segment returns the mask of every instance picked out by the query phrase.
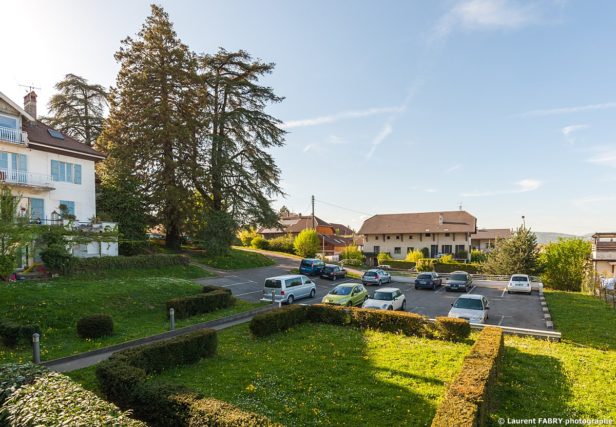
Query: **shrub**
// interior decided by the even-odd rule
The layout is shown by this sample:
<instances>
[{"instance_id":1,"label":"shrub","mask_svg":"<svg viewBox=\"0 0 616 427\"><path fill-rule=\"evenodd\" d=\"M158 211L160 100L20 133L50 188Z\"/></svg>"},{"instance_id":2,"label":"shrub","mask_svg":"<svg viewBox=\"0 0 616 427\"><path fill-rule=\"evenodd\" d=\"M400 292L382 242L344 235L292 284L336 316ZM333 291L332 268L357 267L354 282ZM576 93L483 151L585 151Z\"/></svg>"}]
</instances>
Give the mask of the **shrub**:
<instances>
[{"instance_id":1,"label":"shrub","mask_svg":"<svg viewBox=\"0 0 616 427\"><path fill-rule=\"evenodd\" d=\"M359 266L363 262L364 256L357 246L353 245L346 247L345 250L340 253L340 258L343 259L352 260L356 260L360 262Z\"/></svg>"},{"instance_id":2,"label":"shrub","mask_svg":"<svg viewBox=\"0 0 616 427\"><path fill-rule=\"evenodd\" d=\"M485 425L490 410L491 402L492 388L495 382L503 347L503 334L501 328L486 327L481 333L463 363L463 367L457 377L451 382L447 391L438 408L432 423L432 427L440 427L453 426L468 427L480 425Z\"/></svg>"},{"instance_id":3,"label":"shrub","mask_svg":"<svg viewBox=\"0 0 616 427\"><path fill-rule=\"evenodd\" d=\"M386 332L402 333L408 336L424 336L431 335L429 332L429 323L421 316L417 314L408 312L397 312L393 311L356 308L351 310L352 324L364 329L371 329Z\"/></svg>"},{"instance_id":4,"label":"shrub","mask_svg":"<svg viewBox=\"0 0 616 427\"><path fill-rule=\"evenodd\" d=\"M464 319L444 317L442 316L436 318L436 329L439 337L446 340L453 341L461 341L469 337L471 332L470 323Z\"/></svg>"},{"instance_id":5,"label":"shrub","mask_svg":"<svg viewBox=\"0 0 616 427\"><path fill-rule=\"evenodd\" d=\"M249 326L251 331L255 336L262 337L267 336L280 331L286 330L293 326L307 321L307 317L306 308L303 306L296 306L293 305L276 309L266 312L257 314L251 321Z\"/></svg>"},{"instance_id":6,"label":"shrub","mask_svg":"<svg viewBox=\"0 0 616 427\"><path fill-rule=\"evenodd\" d=\"M229 307L236 302L229 291L216 290L210 292L172 299L166 302L167 314L170 308L174 308L176 319L182 319L187 318L199 314L211 312L223 308Z\"/></svg>"},{"instance_id":7,"label":"shrub","mask_svg":"<svg viewBox=\"0 0 616 427\"><path fill-rule=\"evenodd\" d=\"M294 246L296 254L305 258L313 258L316 254L320 246L320 241L318 235L316 231L311 229L305 229L300 232L294 241Z\"/></svg>"},{"instance_id":8,"label":"shrub","mask_svg":"<svg viewBox=\"0 0 616 427\"><path fill-rule=\"evenodd\" d=\"M232 291L228 288L212 285L203 285L202 289L203 293L208 293L212 292L217 291L227 292L228 294L232 294Z\"/></svg>"},{"instance_id":9,"label":"shrub","mask_svg":"<svg viewBox=\"0 0 616 427\"><path fill-rule=\"evenodd\" d=\"M0 365L0 426L9 425L6 419L8 414L3 408L4 402L8 399L10 395L23 386L32 382L38 377L47 372L47 369L39 365L28 363L26 364L10 364Z\"/></svg>"},{"instance_id":10,"label":"shrub","mask_svg":"<svg viewBox=\"0 0 616 427\"><path fill-rule=\"evenodd\" d=\"M251 246L254 248L265 250L269 249L269 242L261 236L256 236L251 242Z\"/></svg>"},{"instance_id":11,"label":"shrub","mask_svg":"<svg viewBox=\"0 0 616 427\"><path fill-rule=\"evenodd\" d=\"M340 262L341 265L346 266L360 266L364 263L360 260L356 259L342 259Z\"/></svg>"},{"instance_id":12,"label":"shrub","mask_svg":"<svg viewBox=\"0 0 616 427\"><path fill-rule=\"evenodd\" d=\"M205 398L191 402L188 418L188 426L193 427L226 426L251 426L258 427L275 425L269 419L264 416L242 410L228 403L212 398Z\"/></svg>"},{"instance_id":13,"label":"shrub","mask_svg":"<svg viewBox=\"0 0 616 427\"><path fill-rule=\"evenodd\" d=\"M122 409L126 409L132 407L132 396L134 391L139 384L145 380L147 373L144 369L133 366L128 363L128 358L123 355L116 353L109 359L103 361L98 364L95 371L100 390L105 397L116 404Z\"/></svg>"},{"instance_id":14,"label":"shrub","mask_svg":"<svg viewBox=\"0 0 616 427\"><path fill-rule=\"evenodd\" d=\"M309 321L315 323L323 323L337 325L349 325L351 321L350 309L346 308L321 304L307 306L307 316Z\"/></svg>"},{"instance_id":15,"label":"shrub","mask_svg":"<svg viewBox=\"0 0 616 427\"><path fill-rule=\"evenodd\" d=\"M385 252L381 252L377 255L377 259L380 266L380 264L385 264L393 259L390 255L390 254Z\"/></svg>"},{"instance_id":16,"label":"shrub","mask_svg":"<svg viewBox=\"0 0 616 427\"><path fill-rule=\"evenodd\" d=\"M17 345L20 340L29 343L32 341L32 335L35 333L41 334L40 326L36 324L22 324L9 320L0 320L0 336L4 345L10 347Z\"/></svg>"},{"instance_id":17,"label":"shrub","mask_svg":"<svg viewBox=\"0 0 616 427\"><path fill-rule=\"evenodd\" d=\"M47 268L51 271L57 273L67 273L71 271L71 265L74 257L68 252L67 247L62 244L53 244L44 249L40 254L42 260Z\"/></svg>"},{"instance_id":18,"label":"shrub","mask_svg":"<svg viewBox=\"0 0 616 427\"><path fill-rule=\"evenodd\" d=\"M237 236L243 246L247 247L251 245L253 239L258 236L258 235L255 229L251 227L251 228L247 229L243 229L238 232Z\"/></svg>"},{"instance_id":19,"label":"shrub","mask_svg":"<svg viewBox=\"0 0 616 427\"><path fill-rule=\"evenodd\" d=\"M461 250L455 253L455 258L460 259L465 259L465 261L468 257L468 252L465 250Z\"/></svg>"},{"instance_id":20,"label":"shrub","mask_svg":"<svg viewBox=\"0 0 616 427\"><path fill-rule=\"evenodd\" d=\"M434 267L436 263L436 259L427 258L423 258L418 261L416 267L417 271L422 272L430 271L434 271Z\"/></svg>"},{"instance_id":21,"label":"shrub","mask_svg":"<svg viewBox=\"0 0 616 427\"><path fill-rule=\"evenodd\" d=\"M482 263L486 261L487 259L487 255L483 251L474 249L472 250L471 251L471 263Z\"/></svg>"},{"instance_id":22,"label":"shrub","mask_svg":"<svg viewBox=\"0 0 616 427\"><path fill-rule=\"evenodd\" d=\"M139 269L148 268L157 268L180 265L186 266L190 264L190 258L184 255L170 254L153 254L149 255L125 256L110 257L112 256L89 258L74 258L71 263L71 272L76 273L85 273L110 270Z\"/></svg>"},{"instance_id":23,"label":"shrub","mask_svg":"<svg viewBox=\"0 0 616 427\"><path fill-rule=\"evenodd\" d=\"M387 264L391 266L392 268L397 269L412 269L416 267L416 263L414 262L403 261L397 260L389 260L391 261L387 261Z\"/></svg>"},{"instance_id":24,"label":"shrub","mask_svg":"<svg viewBox=\"0 0 616 427\"><path fill-rule=\"evenodd\" d=\"M0 280L8 280L14 271L16 266L15 257L11 255L0 255Z\"/></svg>"},{"instance_id":25,"label":"shrub","mask_svg":"<svg viewBox=\"0 0 616 427\"><path fill-rule=\"evenodd\" d=\"M295 254L294 242L294 238L291 236L283 236L272 239L268 241L269 249L273 251L283 252L293 254Z\"/></svg>"},{"instance_id":26,"label":"shrub","mask_svg":"<svg viewBox=\"0 0 616 427\"><path fill-rule=\"evenodd\" d=\"M451 254L445 254L439 258L438 262L444 264L449 264L453 262L453 255Z\"/></svg>"},{"instance_id":27,"label":"shrub","mask_svg":"<svg viewBox=\"0 0 616 427\"><path fill-rule=\"evenodd\" d=\"M136 417L149 423L150 425L160 427L172 427L189 425L187 421L187 415L191 406L198 398L197 394L185 387L173 384L163 383L156 383L142 382L135 387L131 396L131 408Z\"/></svg>"},{"instance_id":28,"label":"shrub","mask_svg":"<svg viewBox=\"0 0 616 427\"><path fill-rule=\"evenodd\" d=\"M481 272L481 265L477 264L465 263L452 262L447 264L437 263L434 264L434 271L441 273L450 273L454 271L465 271L471 274L475 274Z\"/></svg>"},{"instance_id":29,"label":"shrub","mask_svg":"<svg viewBox=\"0 0 616 427\"><path fill-rule=\"evenodd\" d=\"M68 377L54 372L47 372L37 378L32 382L23 386L12 394L5 402L3 408L8 414L9 426L60 425L77 425L100 426L114 425L131 426L146 426L141 422L131 419L126 413L122 413L116 406L101 399L93 393L72 382Z\"/></svg>"},{"instance_id":30,"label":"shrub","mask_svg":"<svg viewBox=\"0 0 616 427\"><path fill-rule=\"evenodd\" d=\"M418 250L414 250L409 252L408 252L405 258L405 261L415 263L424 258L424 254L420 251Z\"/></svg>"},{"instance_id":31,"label":"shrub","mask_svg":"<svg viewBox=\"0 0 616 427\"><path fill-rule=\"evenodd\" d=\"M97 338L112 335L114 327L112 317L106 314L95 314L80 318L77 323L77 333L82 338Z\"/></svg>"}]
</instances>

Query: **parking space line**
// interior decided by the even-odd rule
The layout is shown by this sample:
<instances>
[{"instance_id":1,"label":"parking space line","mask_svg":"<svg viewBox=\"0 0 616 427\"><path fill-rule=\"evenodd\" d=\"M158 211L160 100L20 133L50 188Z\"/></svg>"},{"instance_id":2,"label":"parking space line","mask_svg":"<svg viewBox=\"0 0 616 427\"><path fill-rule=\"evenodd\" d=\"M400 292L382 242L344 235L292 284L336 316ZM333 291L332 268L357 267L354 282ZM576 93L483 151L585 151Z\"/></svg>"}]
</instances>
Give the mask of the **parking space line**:
<instances>
[{"instance_id":1,"label":"parking space line","mask_svg":"<svg viewBox=\"0 0 616 427\"><path fill-rule=\"evenodd\" d=\"M504 298L505 294L507 290L506 288L504 289L503 290L503 291L501 295L501 298Z\"/></svg>"},{"instance_id":2,"label":"parking space line","mask_svg":"<svg viewBox=\"0 0 616 427\"><path fill-rule=\"evenodd\" d=\"M472 293L476 288L476 286L473 286L468 292L468 294Z\"/></svg>"},{"instance_id":3,"label":"parking space line","mask_svg":"<svg viewBox=\"0 0 616 427\"><path fill-rule=\"evenodd\" d=\"M498 326L501 326L505 316L503 315L501 315L501 318L498 324Z\"/></svg>"}]
</instances>

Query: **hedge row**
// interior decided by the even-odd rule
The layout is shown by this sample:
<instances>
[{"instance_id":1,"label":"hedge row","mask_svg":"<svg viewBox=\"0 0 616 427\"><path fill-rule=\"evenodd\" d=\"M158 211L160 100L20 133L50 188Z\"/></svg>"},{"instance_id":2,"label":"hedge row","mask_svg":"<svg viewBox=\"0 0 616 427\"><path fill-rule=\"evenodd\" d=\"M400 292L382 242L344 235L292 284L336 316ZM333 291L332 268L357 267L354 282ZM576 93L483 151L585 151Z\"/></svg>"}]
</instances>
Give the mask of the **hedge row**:
<instances>
[{"instance_id":1,"label":"hedge row","mask_svg":"<svg viewBox=\"0 0 616 427\"><path fill-rule=\"evenodd\" d=\"M232 294L232 291L228 288L212 285L203 285L202 291L203 293L207 293L217 291L223 291L229 293L227 294Z\"/></svg>"},{"instance_id":2,"label":"hedge row","mask_svg":"<svg viewBox=\"0 0 616 427\"><path fill-rule=\"evenodd\" d=\"M105 425L144 426L141 422L129 418L127 413L123 413L115 406L99 398L94 394L85 390L65 376L47 371L44 367L31 364L9 364L0 366L0 426L61 425L76 425L101 426Z\"/></svg>"},{"instance_id":3,"label":"hedge row","mask_svg":"<svg viewBox=\"0 0 616 427\"><path fill-rule=\"evenodd\" d=\"M23 324L13 321L4 319L0 321L0 336L4 345L8 347L12 347L18 344L19 341L31 343L33 334L36 333L40 334L41 332L40 326L36 324Z\"/></svg>"},{"instance_id":4,"label":"hedge row","mask_svg":"<svg viewBox=\"0 0 616 427\"><path fill-rule=\"evenodd\" d=\"M171 299L166 302L167 314L170 308L173 308L177 319L181 319L204 313L211 312L222 308L226 308L231 306L235 303L235 299L228 290L215 290L185 297Z\"/></svg>"},{"instance_id":5,"label":"hedge row","mask_svg":"<svg viewBox=\"0 0 616 427\"><path fill-rule=\"evenodd\" d=\"M464 319L444 317L442 316L436 318L435 326L438 336L444 340L453 341L460 341L469 337L471 332L470 323Z\"/></svg>"},{"instance_id":6,"label":"hedge row","mask_svg":"<svg viewBox=\"0 0 616 427\"><path fill-rule=\"evenodd\" d=\"M94 314L80 318L77 323L77 332L80 337L85 338L97 338L105 336L109 336L113 334L113 329L114 327L112 317L109 315L100 313L102 314Z\"/></svg>"},{"instance_id":7,"label":"hedge row","mask_svg":"<svg viewBox=\"0 0 616 427\"><path fill-rule=\"evenodd\" d=\"M189 265L190 261L189 257L184 255L170 254L152 254L150 255L122 256L111 257L113 256L86 258L72 258L68 269L70 273L82 273L111 270L137 269L148 268L158 268L179 265Z\"/></svg>"},{"instance_id":8,"label":"hedge row","mask_svg":"<svg viewBox=\"0 0 616 427\"><path fill-rule=\"evenodd\" d=\"M450 273L456 271L464 271L470 274L476 274L481 272L481 265L473 263L465 263L454 262L450 263L434 263L434 271L441 273Z\"/></svg>"},{"instance_id":9,"label":"hedge row","mask_svg":"<svg viewBox=\"0 0 616 427\"><path fill-rule=\"evenodd\" d=\"M388 260L384 263L395 269L412 269L416 267L416 263L414 262L405 261L401 260Z\"/></svg>"},{"instance_id":10,"label":"hedge row","mask_svg":"<svg viewBox=\"0 0 616 427\"><path fill-rule=\"evenodd\" d=\"M251 331L255 336L262 337L286 330L293 326L307 321L307 310L305 306L295 305L290 305L281 308L255 315L251 321L249 327Z\"/></svg>"},{"instance_id":11,"label":"hedge row","mask_svg":"<svg viewBox=\"0 0 616 427\"><path fill-rule=\"evenodd\" d=\"M268 419L259 415L242 411L228 404L212 399L205 399L194 391L181 386L149 381L146 377L168 368L196 362L203 357L212 357L217 351L217 335L215 330L202 330L178 338L123 351L114 354L106 361L101 362L96 369L96 375L102 392L108 399L124 409L132 409L136 417L156 427L187 426L195 427L204 426L267 426L272 425Z\"/></svg>"},{"instance_id":12,"label":"hedge row","mask_svg":"<svg viewBox=\"0 0 616 427\"><path fill-rule=\"evenodd\" d=\"M432 427L472 427L485 425L488 417L491 403L490 399L496 379L499 365L504 346L502 329L494 327L486 327L481 333L463 363L460 373L451 383L437 411L432 423Z\"/></svg>"}]
</instances>

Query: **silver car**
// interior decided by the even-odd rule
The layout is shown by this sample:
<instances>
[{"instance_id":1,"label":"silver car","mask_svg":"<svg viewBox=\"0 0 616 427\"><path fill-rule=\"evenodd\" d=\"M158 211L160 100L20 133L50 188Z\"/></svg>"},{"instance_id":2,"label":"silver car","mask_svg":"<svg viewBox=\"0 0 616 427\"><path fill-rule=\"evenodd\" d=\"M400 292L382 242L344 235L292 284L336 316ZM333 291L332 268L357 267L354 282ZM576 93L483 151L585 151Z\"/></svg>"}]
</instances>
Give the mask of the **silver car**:
<instances>
[{"instance_id":1,"label":"silver car","mask_svg":"<svg viewBox=\"0 0 616 427\"><path fill-rule=\"evenodd\" d=\"M262 301L271 302L280 302L288 304L292 304L296 300L303 298L314 298L316 294L316 285L306 275L284 275L265 279Z\"/></svg>"},{"instance_id":2,"label":"silver car","mask_svg":"<svg viewBox=\"0 0 616 427\"><path fill-rule=\"evenodd\" d=\"M371 284L380 286L385 283L392 283L391 275L387 272L381 269L373 269L366 271L363 275L361 280L363 285L371 285Z\"/></svg>"}]
</instances>

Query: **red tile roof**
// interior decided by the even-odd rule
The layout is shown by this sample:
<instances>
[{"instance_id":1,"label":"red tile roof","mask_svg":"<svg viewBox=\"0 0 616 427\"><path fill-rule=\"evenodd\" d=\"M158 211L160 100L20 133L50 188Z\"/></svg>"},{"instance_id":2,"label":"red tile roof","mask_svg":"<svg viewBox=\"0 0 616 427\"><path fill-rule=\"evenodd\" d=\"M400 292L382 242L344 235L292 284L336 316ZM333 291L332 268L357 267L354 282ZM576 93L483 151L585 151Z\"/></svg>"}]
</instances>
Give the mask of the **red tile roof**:
<instances>
[{"instance_id":1,"label":"red tile roof","mask_svg":"<svg viewBox=\"0 0 616 427\"><path fill-rule=\"evenodd\" d=\"M97 160L103 159L105 155L63 133L64 139L58 139L51 136L48 131L52 128L39 121L24 123L23 129L28 135L28 139L32 144L29 148L36 149L42 149L46 148L60 152L68 151L65 155L71 156L71 152L82 156L94 158Z\"/></svg>"},{"instance_id":2,"label":"red tile roof","mask_svg":"<svg viewBox=\"0 0 616 427\"><path fill-rule=\"evenodd\" d=\"M358 233L363 235L370 234L389 234L422 233L465 232L476 233L476 218L465 211L444 211L442 212L406 213L398 214L387 214L375 215L364 222Z\"/></svg>"}]
</instances>

